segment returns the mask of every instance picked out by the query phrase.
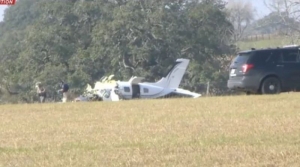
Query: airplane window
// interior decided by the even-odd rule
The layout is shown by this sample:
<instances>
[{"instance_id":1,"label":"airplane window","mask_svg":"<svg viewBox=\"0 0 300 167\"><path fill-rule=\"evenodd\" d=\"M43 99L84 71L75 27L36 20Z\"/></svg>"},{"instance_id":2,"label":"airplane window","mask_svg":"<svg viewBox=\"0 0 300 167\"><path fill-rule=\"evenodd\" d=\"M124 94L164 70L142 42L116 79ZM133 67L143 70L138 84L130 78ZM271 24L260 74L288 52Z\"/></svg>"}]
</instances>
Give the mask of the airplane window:
<instances>
[{"instance_id":1,"label":"airplane window","mask_svg":"<svg viewBox=\"0 0 300 167\"><path fill-rule=\"evenodd\" d=\"M124 91L126 92L130 92L130 88L128 87L124 87Z\"/></svg>"},{"instance_id":2,"label":"airplane window","mask_svg":"<svg viewBox=\"0 0 300 167\"><path fill-rule=\"evenodd\" d=\"M149 89L147 88L143 88L144 92L145 93L149 93Z\"/></svg>"}]
</instances>

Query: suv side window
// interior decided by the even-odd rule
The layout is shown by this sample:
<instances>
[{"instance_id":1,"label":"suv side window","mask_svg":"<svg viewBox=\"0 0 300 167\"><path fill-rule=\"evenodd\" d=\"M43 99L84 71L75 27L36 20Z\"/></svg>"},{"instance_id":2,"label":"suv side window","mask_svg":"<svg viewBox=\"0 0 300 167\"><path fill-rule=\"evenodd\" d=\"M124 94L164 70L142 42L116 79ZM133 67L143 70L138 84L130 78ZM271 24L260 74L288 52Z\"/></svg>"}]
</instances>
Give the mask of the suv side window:
<instances>
[{"instance_id":1,"label":"suv side window","mask_svg":"<svg viewBox=\"0 0 300 167\"><path fill-rule=\"evenodd\" d=\"M282 56L281 54L282 58L281 59L283 63L298 63L299 61L299 51L297 50L283 50L282 52Z\"/></svg>"},{"instance_id":2,"label":"suv side window","mask_svg":"<svg viewBox=\"0 0 300 167\"><path fill-rule=\"evenodd\" d=\"M273 50L269 52L270 55L266 61L266 62L271 63L277 63L281 61L281 54L279 50Z\"/></svg>"},{"instance_id":3,"label":"suv side window","mask_svg":"<svg viewBox=\"0 0 300 167\"><path fill-rule=\"evenodd\" d=\"M257 51L255 54L255 63L258 64L258 63L260 64L264 64L270 57L271 56L270 51Z\"/></svg>"}]
</instances>

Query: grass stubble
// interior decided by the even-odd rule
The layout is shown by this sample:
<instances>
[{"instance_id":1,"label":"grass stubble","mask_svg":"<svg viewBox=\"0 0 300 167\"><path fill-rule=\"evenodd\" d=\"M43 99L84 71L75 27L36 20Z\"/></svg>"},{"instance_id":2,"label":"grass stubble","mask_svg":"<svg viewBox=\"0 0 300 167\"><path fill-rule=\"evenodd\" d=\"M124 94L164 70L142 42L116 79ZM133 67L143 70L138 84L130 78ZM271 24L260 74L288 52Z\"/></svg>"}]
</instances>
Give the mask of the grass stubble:
<instances>
[{"instance_id":1,"label":"grass stubble","mask_svg":"<svg viewBox=\"0 0 300 167\"><path fill-rule=\"evenodd\" d=\"M300 162L300 94L294 93L272 96L258 96L216 97L192 99L171 99L104 102L55 104L7 105L0 106L0 166L8 167L12 166L33 167L47 166L51 167L64 166L80 167L89 166L218 166L299 166Z\"/></svg>"}]
</instances>

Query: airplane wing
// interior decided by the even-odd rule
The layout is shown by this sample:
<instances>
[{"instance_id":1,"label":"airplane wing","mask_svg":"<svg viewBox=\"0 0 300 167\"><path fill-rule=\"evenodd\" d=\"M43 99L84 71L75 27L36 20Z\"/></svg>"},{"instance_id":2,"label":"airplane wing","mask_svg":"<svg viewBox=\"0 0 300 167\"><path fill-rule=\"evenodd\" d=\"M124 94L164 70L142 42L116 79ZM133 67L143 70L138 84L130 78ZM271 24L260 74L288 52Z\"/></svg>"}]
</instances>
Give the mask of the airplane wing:
<instances>
[{"instance_id":1,"label":"airplane wing","mask_svg":"<svg viewBox=\"0 0 300 167\"><path fill-rule=\"evenodd\" d=\"M193 92L192 92L188 90L178 88L176 89L172 92L177 94L191 96L194 98L197 98L203 95Z\"/></svg>"}]
</instances>

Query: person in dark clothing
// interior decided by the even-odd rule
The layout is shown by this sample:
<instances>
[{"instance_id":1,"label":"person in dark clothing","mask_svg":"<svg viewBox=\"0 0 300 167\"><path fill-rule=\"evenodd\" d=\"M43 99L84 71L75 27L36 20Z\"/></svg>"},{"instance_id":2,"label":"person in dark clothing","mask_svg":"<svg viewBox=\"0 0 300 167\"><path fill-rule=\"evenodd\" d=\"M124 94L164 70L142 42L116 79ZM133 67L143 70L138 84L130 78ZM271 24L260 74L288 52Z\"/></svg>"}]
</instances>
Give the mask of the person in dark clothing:
<instances>
[{"instance_id":1,"label":"person in dark clothing","mask_svg":"<svg viewBox=\"0 0 300 167\"><path fill-rule=\"evenodd\" d=\"M62 101L64 102L67 102L68 98L68 94L69 86L68 84L63 82L62 80L60 83L61 89L58 91L61 92L63 95Z\"/></svg>"}]
</instances>

